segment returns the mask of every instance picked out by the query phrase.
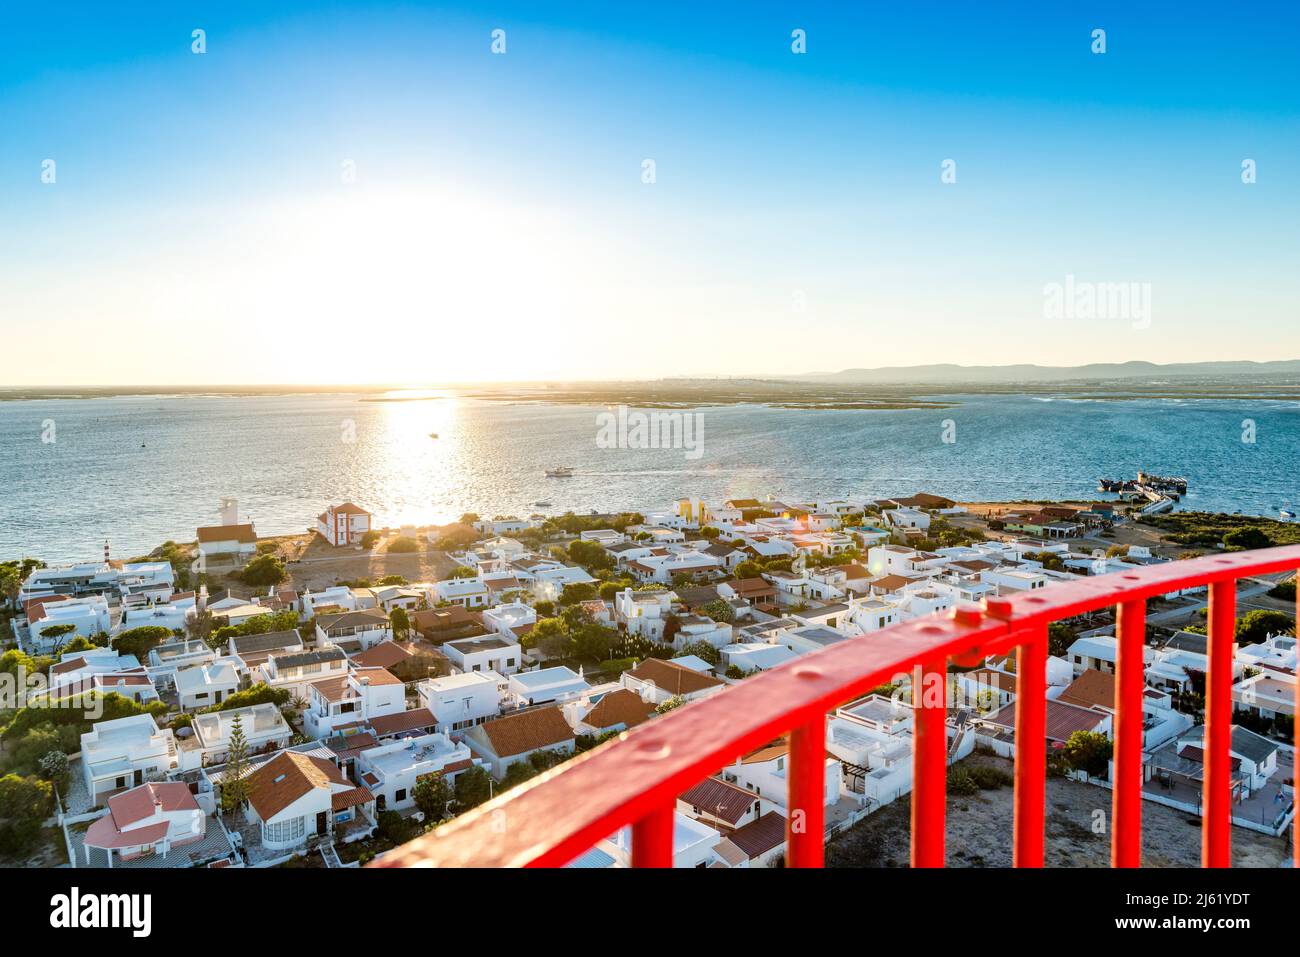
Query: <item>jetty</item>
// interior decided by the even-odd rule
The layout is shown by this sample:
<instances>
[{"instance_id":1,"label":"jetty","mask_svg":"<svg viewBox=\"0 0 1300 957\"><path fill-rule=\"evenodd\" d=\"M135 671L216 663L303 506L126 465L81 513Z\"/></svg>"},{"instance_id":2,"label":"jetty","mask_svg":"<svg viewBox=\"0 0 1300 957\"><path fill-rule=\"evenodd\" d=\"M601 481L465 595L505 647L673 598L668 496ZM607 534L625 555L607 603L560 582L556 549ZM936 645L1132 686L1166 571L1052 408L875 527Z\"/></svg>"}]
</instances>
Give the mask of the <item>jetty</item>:
<instances>
[{"instance_id":1,"label":"jetty","mask_svg":"<svg viewBox=\"0 0 1300 957\"><path fill-rule=\"evenodd\" d=\"M1160 476L1139 471L1135 479L1099 479L1098 490L1134 500L1145 498L1149 503L1141 509L1143 514L1155 514L1168 511L1187 493L1188 483L1185 478Z\"/></svg>"}]
</instances>

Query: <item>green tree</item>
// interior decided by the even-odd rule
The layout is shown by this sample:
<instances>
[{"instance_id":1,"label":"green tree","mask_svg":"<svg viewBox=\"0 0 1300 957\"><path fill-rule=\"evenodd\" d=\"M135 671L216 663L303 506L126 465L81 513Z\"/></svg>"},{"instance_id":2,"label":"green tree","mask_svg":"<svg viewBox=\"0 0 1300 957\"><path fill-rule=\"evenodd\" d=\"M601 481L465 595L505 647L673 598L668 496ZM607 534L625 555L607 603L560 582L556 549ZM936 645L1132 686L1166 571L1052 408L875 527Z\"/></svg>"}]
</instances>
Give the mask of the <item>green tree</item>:
<instances>
[{"instance_id":1,"label":"green tree","mask_svg":"<svg viewBox=\"0 0 1300 957\"><path fill-rule=\"evenodd\" d=\"M737 579L747 579L760 577L763 569L761 565L755 561L751 560L741 561L735 568L734 573Z\"/></svg>"},{"instance_id":2,"label":"green tree","mask_svg":"<svg viewBox=\"0 0 1300 957\"><path fill-rule=\"evenodd\" d=\"M464 565L459 565L452 570L449 577L454 580L477 578L478 573L475 569Z\"/></svg>"},{"instance_id":3,"label":"green tree","mask_svg":"<svg viewBox=\"0 0 1300 957\"><path fill-rule=\"evenodd\" d=\"M390 622L395 636L404 639L410 630L410 619L405 609L400 607L395 607L390 614Z\"/></svg>"},{"instance_id":4,"label":"green tree","mask_svg":"<svg viewBox=\"0 0 1300 957\"><path fill-rule=\"evenodd\" d=\"M572 640L562 619L558 618L546 618L538 621L528 636L530 645L535 647L548 657L556 658L569 656L572 652Z\"/></svg>"},{"instance_id":5,"label":"green tree","mask_svg":"<svg viewBox=\"0 0 1300 957\"><path fill-rule=\"evenodd\" d=\"M615 564L614 560L606 550L597 543L578 540L571 543L568 548L568 555L571 560L584 567L590 571L613 568Z\"/></svg>"},{"instance_id":6,"label":"green tree","mask_svg":"<svg viewBox=\"0 0 1300 957\"><path fill-rule=\"evenodd\" d=\"M488 773L480 766L476 765L459 773L456 779L454 788L457 812L460 813L477 806L488 800L491 792L491 783Z\"/></svg>"},{"instance_id":7,"label":"green tree","mask_svg":"<svg viewBox=\"0 0 1300 957\"><path fill-rule=\"evenodd\" d=\"M284 581L286 577L285 564L274 554L264 554L251 559L244 567L240 573L240 580L249 585L256 586L266 586L278 584Z\"/></svg>"},{"instance_id":8,"label":"green tree","mask_svg":"<svg viewBox=\"0 0 1300 957\"><path fill-rule=\"evenodd\" d=\"M57 654L60 652L63 641L69 635L75 631L76 626L73 624L59 624L44 629L39 632L40 637L47 640L52 639L54 640L53 652Z\"/></svg>"},{"instance_id":9,"label":"green tree","mask_svg":"<svg viewBox=\"0 0 1300 957\"><path fill-rule=\"evenodd\" d=\"M423 776L415 786L412 793L416 806L424 815L425 823L436 823L446 817L448 805L455 797L454 789L442 774Z\"/></svg>"},{"instance_id":10,"label":"green tree","mask_svg":"<svg viewBox=\"0 0 1300 957\"><path fill-rule=\"evenodd\" d=\"M595 584L584 582L576 582L564 586L559 599L559 605L565 607L598 598L598 592Z\"/></svg>"},{"instance_id":11,"label":"green tree","mask_svg":"<svg viewBox=\"0 0 1300 957\"><path fill-rule=\"evenodd\" d=\"M1048 638L1049 642L1048 651L1049 655L1057 657L1066 657L1068 648L1077 639L1077 635L1073 629L1061 622L1051 622L1048 627Z\"/></svg>"},{"instance_id":12,"label":"green tree","mask_svg":"<svg viewBox=\"0 0 1300 957\"><path fill-rule=\"evenodd\" d=\"M242 718L236 714L232 722L224 780L222 785L221 800L223 812L230 813L237 809L249 797L249 790L247 760L248 752L247 743L242 726Z\"/></svg>"},{"instance_id":13,"label":"green tree","mask_svg":"<svg viewBox=\"0 0 1300 957\"><path fill-rule=\"evenodd\" d=\"M1109 761L1113 752L1111 740L1104 734L1087 731L1075 731L1069 736L1062 753L1069 767L1073 769L1086 771L1090 776L1099 777L1106 775Z\"/></svg>"},{"instance_id":14,"label":"green tree","mask_svg":"<svg viewBox=\"0 0 1300 957\"><path fill-rule=\"evenodd\" d=\"M1247 526L1232 530L1223 536L1223 544L1226 550L1232 551L1265 548L1270 547L1273 543L1267 534L1257 527Z\"/></svg>"},{"instance_id":15,"label":"green tree","mask_svg":"<svg viewBox=\"0 0 1300 957\"><path fill-rule=\"evenodd\" d=\"M120 633L113 641L113 645L119 654L133 655L143 663L151 649L162 643L172 640L174 636L170 630L164 627L154 625L136 627Z\"/></svg>"},{"instance_id":16,"label":"green tree","mask_svg":"<svg viewBox=\"0 0 1300 957\"><path fill-rule=\"evenodd\" d=\"M1250 611L1236 622L1235 633L1237 641L1244 645L1253 644L1262 642L1271 635L1294 633L1295 619L1282 611L1256 609Z\"/></svg>"},{"instance_id":17,"label":"green tree","mask_svg":"<svg viewBox=\"0 0 1300 957\"><path fill-rule=\"evenodd\" d=\"M706 603L699 608L700 612L714 621L729 624L735 621L735 611L727 601L719 598Z\"/></svg>"}]
</instances>

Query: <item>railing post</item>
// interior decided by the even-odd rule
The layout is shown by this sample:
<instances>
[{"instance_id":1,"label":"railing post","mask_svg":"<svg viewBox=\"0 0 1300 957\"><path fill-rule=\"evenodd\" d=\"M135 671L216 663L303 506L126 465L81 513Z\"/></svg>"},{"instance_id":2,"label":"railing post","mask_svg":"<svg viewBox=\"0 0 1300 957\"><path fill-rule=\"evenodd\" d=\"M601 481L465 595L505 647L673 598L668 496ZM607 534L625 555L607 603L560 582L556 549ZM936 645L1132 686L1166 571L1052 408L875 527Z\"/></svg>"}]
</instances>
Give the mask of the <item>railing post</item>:
<instances>
[{"instance_id":1,"label":"railing post","mask_svg":"<svg viewBox=\"0 0 1300 957\"><path fill-rule=\"evenodd\" d=\"M1143 695L1145 684L1145 600L1123 602L1117 609L1117 635L1118 653L1116 685L1111 867L1139 867L1141 860L1141 811L1143 772L1141 759L1143 739Z\"/></svg>"},{"instance_id":2,"label":"railing post","mask_svg":"<svg viewBox=\"0 0 1300 957\"><path fill-rule=\"evenodd\" d=\"M1042 867L1044 858L1044 813L1046 762L1046 679L1047 623L1035 624L1018 649L1017 658L1015 756L1014 779L1014 836L1013 865L1017 867Z\"/></svg>"},{"instance_id":3,"label":"railing post","mask_svg":"<svg viewBox=\"0 0 1300 957\"><path fill-rule=\"evenodd\" d=\"M792 731L789 750L790 762L788 785L788 813L786 821L787 861L790 867L819 868L824 865L826 756L825 743L825 715L819 716Z\"/></svg>"},{"instance_id":4,"label":"railing post","mask_svg":"<svg viewBox=\"0 0 1300 957\"><path fill-rule=\"evenodd\" d=\"M1202 867L1229 867L1230 862L1231 770L1230 754L1232 711L1231 695L1236 611L1236 581L1212 582L1209 588L1209 613L1208 674L1206 683L1203 804L1202 811Z\"/></svg>"},{"instance_id":5,"label":"railing post","mask_svg":"<svg viewBox=\"0 0 1300 957\"><path fill-rule=\"evenodd\" d=\"M636 868L671 868L673 864L673 849L674 803L656 808L634 823L632 829L632 866Z\"/></svg>"},{"instance_id":6,"label":"railing post","mask_svg":"<svg viewBox=\"0 0 1300 957\"><path fill-rule=\"evenodd\" d=\"M911 813L911 867L943 867L945 863L945 820L947 749L946 720L946 658L936 662L932 660L917 666L913 672L913 775Z\"/></svg>"}]
</instances>

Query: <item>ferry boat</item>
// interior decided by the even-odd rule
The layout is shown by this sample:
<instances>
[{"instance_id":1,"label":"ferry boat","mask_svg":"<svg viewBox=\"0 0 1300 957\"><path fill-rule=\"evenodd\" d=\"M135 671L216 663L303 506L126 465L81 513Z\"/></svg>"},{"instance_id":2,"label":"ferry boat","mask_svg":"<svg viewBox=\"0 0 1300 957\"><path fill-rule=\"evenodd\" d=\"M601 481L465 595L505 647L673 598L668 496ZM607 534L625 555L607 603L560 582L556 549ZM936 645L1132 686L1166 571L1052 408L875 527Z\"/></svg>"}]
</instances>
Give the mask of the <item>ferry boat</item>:
<instances>
[{"instance_id":1,"label":"ferry boat","mask_svg":"<svg viewBox=\"0 0 1300 957\"><path fill-rule=\"evenodd\" d=\"M545 476L551 478L572 477L574 470L570 467L557 467L545 470Z\"/></svg>"}]
</instances>

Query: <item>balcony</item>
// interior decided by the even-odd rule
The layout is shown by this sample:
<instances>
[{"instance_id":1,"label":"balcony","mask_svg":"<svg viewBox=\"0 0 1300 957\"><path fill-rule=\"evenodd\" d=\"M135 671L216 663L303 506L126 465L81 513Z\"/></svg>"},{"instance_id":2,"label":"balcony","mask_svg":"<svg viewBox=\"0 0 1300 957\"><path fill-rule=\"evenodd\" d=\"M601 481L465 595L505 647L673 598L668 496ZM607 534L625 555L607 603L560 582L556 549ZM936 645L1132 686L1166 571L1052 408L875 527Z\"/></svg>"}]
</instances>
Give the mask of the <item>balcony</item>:
<instances>
[{"instance_id":1,"label":"balcony","mask_svg":"<svg viewBox=\"0 0 1300 957\"><path fill-rule=\"evenodd\" d=\"M825 826L823 798L826 714L902 672L913 674L914 722L911 864L918 867L943 867L945 847L947 664L971 668L993 654L1016 653L1015 755L1013 860L1016 867L1043 867L1047 629L1050 622L1116 606L1118 640L1111 857L1112 867L1139 867L1141 850L1145 603L1155 596L1191 587L1209 585L1209 633L1201 852L1203 867L1230 866L1233 773L1230 752L1237 579L1300 569L1300 546L1214 555L1088 578L957 609L947 617L914 619L813 653L653 720L396 850L374 866L560 867L630 824L633 867L671 867L676 796L743 754L787 733L791 734L786 854L789 867L819 867L823 863Z\"/></svg>"}]
</instances>

